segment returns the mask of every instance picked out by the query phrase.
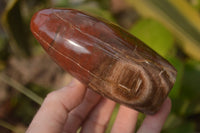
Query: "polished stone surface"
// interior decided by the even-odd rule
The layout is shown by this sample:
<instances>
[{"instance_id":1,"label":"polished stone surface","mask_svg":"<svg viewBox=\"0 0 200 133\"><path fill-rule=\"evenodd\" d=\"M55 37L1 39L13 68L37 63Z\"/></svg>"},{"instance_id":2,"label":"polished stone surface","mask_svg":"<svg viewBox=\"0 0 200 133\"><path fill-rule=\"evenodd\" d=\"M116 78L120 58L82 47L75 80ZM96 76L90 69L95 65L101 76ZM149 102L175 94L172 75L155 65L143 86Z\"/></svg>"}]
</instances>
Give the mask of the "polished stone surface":
<instances>
[{"instance_id":1,"label":"polished stone surface","mask_svg":"<svg viewBox=\"0 0 200 133\"><path fill-rule=\"evenodd\" d=\"M46 51L52 58L55 62L72 75L93 90L100 94L120 103L144 113L149 114L154 114L160 107L166 98L176 79L176 70L171 64L138 39L119 27L76 10L72 9L45 9L36 13L33 17L31 23L31 31Z\"/></svg>"}]
</instances>

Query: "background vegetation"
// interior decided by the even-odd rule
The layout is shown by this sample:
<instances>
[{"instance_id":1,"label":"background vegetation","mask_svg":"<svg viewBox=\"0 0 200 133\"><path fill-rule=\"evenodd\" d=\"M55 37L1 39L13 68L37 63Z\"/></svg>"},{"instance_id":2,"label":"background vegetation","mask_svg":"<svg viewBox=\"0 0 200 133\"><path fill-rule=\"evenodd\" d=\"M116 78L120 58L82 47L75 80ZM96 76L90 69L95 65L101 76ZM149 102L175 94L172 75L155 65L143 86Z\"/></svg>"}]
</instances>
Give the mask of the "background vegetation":
<instances>
[{"instance_id":1,"label":"background vegetation","mask_svg":"<svg viewBox=\"0 0 200 133\"><path fill-rule=\"evenodd\" d=\"M37 41L33 38L29 27L31 16L40 9L54 7L75 8L87 12L96 16L100 16L123 27L128 31L139 38L156 51L171 62L175 66L178 71L177 80L170 94L173 104L171 113L166 122L162 132L165 133L185 133L200 132L200 47L200 0L112 0L54 0L50 1L46 0L0 0L0 15L1 19L0 32L0 117L0 132L5 133L15 132L18 133L24 132L43 100L47 93L69 83L71 76L59 68L46 54L41 48ZM117 111L116 107L107 130L109 132ZM141 113L137 125L139 125L144 117Z\"/></svg>"}]
</instances>

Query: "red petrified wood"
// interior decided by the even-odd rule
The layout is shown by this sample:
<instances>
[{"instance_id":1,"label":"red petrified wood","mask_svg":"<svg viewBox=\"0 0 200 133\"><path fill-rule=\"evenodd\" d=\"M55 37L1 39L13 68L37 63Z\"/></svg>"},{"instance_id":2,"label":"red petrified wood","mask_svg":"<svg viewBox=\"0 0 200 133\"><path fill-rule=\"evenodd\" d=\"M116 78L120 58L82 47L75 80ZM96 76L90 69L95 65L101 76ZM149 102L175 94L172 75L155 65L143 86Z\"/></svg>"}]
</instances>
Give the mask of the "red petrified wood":
<instances>
[{"instance_id":1,"label":"red petrified wood","mask_svg":"<svg viewBox=\"0 0 200 133\"><path fill-rule=\"evenodd\" d=\"M46 51L54 60L58 64L64 69L70 73L91 89L102 95L114 100L115 101L147 114L152 114L159 110L160 107L163 102L172 88L176 78L176 69L164 59L138 39L117 26L73 9L45 9L36 13L33 17L31 23L31 29L34 35Z\"/></svg>"}]
</instances>

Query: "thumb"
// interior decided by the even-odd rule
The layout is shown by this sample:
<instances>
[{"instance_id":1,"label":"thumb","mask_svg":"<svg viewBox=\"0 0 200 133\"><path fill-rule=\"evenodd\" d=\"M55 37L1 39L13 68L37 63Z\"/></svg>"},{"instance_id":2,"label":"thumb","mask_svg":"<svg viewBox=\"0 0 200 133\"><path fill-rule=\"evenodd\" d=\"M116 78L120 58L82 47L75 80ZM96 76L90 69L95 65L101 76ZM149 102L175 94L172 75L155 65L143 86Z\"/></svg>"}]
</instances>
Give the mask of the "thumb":
<instances>
[{"instance_id":1,"label":"thumb","mask_svg":"<svg viewBox=\"0 0 200 133\"><path fill-rule=\"evenodd\" d=\"M86 90L83 84L82 84L77 80L74 79L68 86L58 90L54 91L49 94L48 94L39 110L32 121L27 131L27 133L36 133L40 132L45 133L57 133L62 131L63 129L64 123L66 122L68 115L69 112L74 108L80 104L84 96Z\"/></svg>"}]
</instances>

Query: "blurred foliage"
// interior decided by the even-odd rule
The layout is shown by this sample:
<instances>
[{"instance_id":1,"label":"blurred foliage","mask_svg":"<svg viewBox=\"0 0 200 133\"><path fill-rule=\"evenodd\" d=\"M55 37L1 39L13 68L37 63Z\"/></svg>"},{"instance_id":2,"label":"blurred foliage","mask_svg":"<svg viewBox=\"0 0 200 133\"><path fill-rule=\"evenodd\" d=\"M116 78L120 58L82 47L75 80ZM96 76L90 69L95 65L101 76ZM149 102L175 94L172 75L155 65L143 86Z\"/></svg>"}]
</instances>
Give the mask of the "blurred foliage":
<instances>
[{"instance_id":1,"label":"blurred foliage","mask_svg":"<svg viewBox=\"0 0 200 133\"><path fill-rule=\"evenodd\" d=\"M180 94L182 83L184 72L184 66L185 66L183 62L179 59L174 57L169 57L171 58L167 58L170 63L172 63L173 67L174 65L175 67L178 71L176 81L174 85L172 91L171 89L170 98L171 98L173 99L180 96Z\"/></svg>"},{"instance_id":2,"label":"blurred foliage","mask_svg":"<svg viewBox=\"0 0 200 133\"><path fill-rule=\"evenodd\" d=\"M166 0L162 1L158 0L139 0L141 1L133 0L126 0L130 5L138 11L142 16L146 18L150 17L164 24L166 27L170 29L170 30L180 43L179 44L188 55L200 61L200 56L199 51L200 53L200 47L199 42L200 44L200 37L199 39L200 33L200 24L199 26L200 20L199 13L186 2L187 1L181 0Z\"/></svg>"},{"instance_id":3,"label":"blurred foliage","mask_svg":"<svg viewBox=\"0 0 200 133\"><path fill-rule=\"evenodd\" d=\"M33 13L34 13L33 10L30 10L29 6L32 6L45 5L46 1L44 0L38 0L33 2L20 0L10 0L6 2L8 3L7 4L3 13L2 14L1 19L2 17L1 22L3 26L4 31L7 33L7 38L9 41L9 45L13 55L14 53L16 57L17 56L30 56L31 54L31 49L33 44L28 41L30 41L29 36L30 38L30 29L29 27L30 19ZM25 20L27 19L28 21Z\"/></svg>"},{"instance_id":4,"label":"blurred foliage","mask_svg":"<svg viewBox=\"0 0 200 133\"><path fill-rule=\"evenodd\" d=\"M14 52L16 52L16 54L23 54L30 55L30 46L28 42L28 39L23 39L28 37L27 34L28 36L26 29L27 29L23 20L22 21L22 16L20 12L20 1L18 0L11 0L13 1L9 1L5 10L2 17L2 22L4 26L5 31L9 34L11 46Z\"/></svg>"},{"instance_id":5,"label":"blurred foliage","mask_svg":"<svg viewBox=\"0 0 200 133\"><path fill-rule=\"evenodd\" d=\"M94 1L97 2L101 9L104 9L109 10L110 6L110 1L108 0L95 0L97 1L93 0L86 0L86 2L90 2Z\"/></svg>"},{"instance_id":6,"label":"blurred foliage","mask_svg":"<svg viewBox=\"0 0 200 133\"><path fill-rule=\"evenodd\" d=\"M34 114L36 113L38 108L40 105L38 104L28 97L25 96L20 93L19 93L17 94L13 97L12 98L14 110L12 114L12 117L15 119L20 120L20 122L25 123L27 127L28 126L28 122L29 124L31 119L32 119L33 115ZM47 89L44 89L44 88L34 84L28 84L27 87L30 90L35 93L44 98L47 94L48 93L51 91Z\"/></svg>"},{"instance_id":7,"label":"blurred foliage","mask_svg":"<svg viewBox=\"0 0 200 133\"><path fill-rule=\"evenodd\" d=\"M200 120L195 116L200 116L200 89L199 85L200 81L200 19L200 0L179 0L175 1L171 0L166 1L154 0L149 1L145 0L124 0L129 4L123 9L130 8L134 8L140 16L136 21L132 22L132 27L128 31L143 41L174 65L178 72L176 83L169 95L173 102L172 110L165 124L162 132L165 133L171 132L177 133L182 132L180 133L200 132L199 126ZM10 56L16 56L22 58L26 58L33 55L38 52L40 47L37 42L30 33L29 25L31 17L36 11L43 8L56 7L75 8L105 19L118 24L117 16L111 11L111 2L108 0L54 0L50 1L44 0L8 0L10 1L2 0L0 5L5 5L0 12L1 17L0 36L0 70L5 69ZM30 95L30 98L23 95L23 92L19 92L11 98L13 109L14 107L13 113L9 121L13 120L12 124L17 125L17 122L22 123L27 126L30 122L36 111L39 106ZM26 85L32 93L36 94L44 98L49 91L35 84L30 84ZM110 131L118 111L118 105L112 115L107 131L108 133ZM140 114L138 119L137 128L141 123L144 118L144 114ZM14 87L14 85L9 85Z\"/></svg>"},{"instance_id":8,"label":"blurred foliage","mask_svg":"<svg viewBox=\"0 0 200 133\"><path fill-rule=\"evenodd\" d=\"M174 42L172 34L161 24L156 21L152 19L141 19L140 21L135 24L134 25L130 30L131 33L140 39L143 40L144 43L148 45L158 53L163 56L165 56L170 52L173 47L174 49Z\"/></svg>"},{"instance_id":9,"label":"blurred foliage","mask_svg":"<svg viewBox=\"0 0 200 133\"><path fill-rule=\"evenodd\" d=\"M0 36L0 54L1 52L0 56L0 60L7 60L7 59L9 55L9 49L8 42L5 37L6 36L1 35L3 36ZM1 71L1 66L0 69Z\"/></svg>"}]
</instances>

